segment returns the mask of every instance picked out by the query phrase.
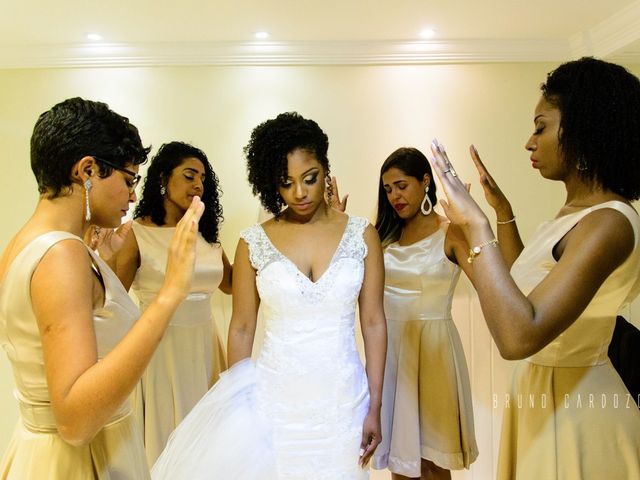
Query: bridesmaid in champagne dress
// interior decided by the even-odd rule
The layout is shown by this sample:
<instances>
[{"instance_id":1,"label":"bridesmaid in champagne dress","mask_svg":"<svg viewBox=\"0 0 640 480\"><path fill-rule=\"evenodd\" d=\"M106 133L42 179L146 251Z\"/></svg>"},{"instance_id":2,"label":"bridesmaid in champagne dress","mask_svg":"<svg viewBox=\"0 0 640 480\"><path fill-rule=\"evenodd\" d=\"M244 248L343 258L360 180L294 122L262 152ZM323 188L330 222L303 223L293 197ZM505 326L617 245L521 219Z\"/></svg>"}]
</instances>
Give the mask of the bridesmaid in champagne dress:
<instances>
[{"instance_id":1,"label":"bridesmaid in champagne dress","mask_svg":"<svg viewBox=\"0 0 640 480\"><path fill-rule=\"evenodd\" d=\"M204 152L193 146L179 141L163 144L150 163L140 202L135 210L132 234L128 236L122 248L110 263L126 288L131 288L139 300L141 312L146 310L162 285L170 242L178 221L185 212L194 196L200 196L207 209L200 222L197 242L195 271L189 295L176 311L163 338L147 368L134 398L134 411L142 427L148 463L152 466L163 449L171 433L218 378L220 372L226 368L225 354L212 314L212 295L218 287L225 293L231 293L231 267L219 241L219 229L222 219L222 208L219 201L220 192L217 178Z\"/></svg>"},{"instance_id":2,"label":"bridesmaid in champagne dress","mask_svg":"<svg viewBox=\"0 0 640 480\"><path fill-rule=\"evenodd\" d=\"M31 139L31 163L41 195L33 215L9 243L0 260L0 343L8 355L14 374L20 419L0 466L0 478L14 480L79 480L96 479L141 480L149 477L141 436L133 417L129 399L177 307L187 294L192 276L197 223L203 211L202 203L196 198L175 231L165 279L157 298L136 323L139 313L114 273L82 240L91 223L108 230L119 225L135 195L138 165L146 160L148 150L142 146L137 129L105 104L74 98L62 102L40 116ZM105 238L104 249L120 247L127 226Z\"/></svg>"},{"instance_id":3,"label":"bridesmaid in champagne dress","mask_svg":"<svg viewBox=\"0 0 640 480\"><path fill-rule=\"evenodd\" d=\"M563 181L567 195L555 218L542 224L524 248L518 234L511 206L486 170L473 146L471 150L489 204L495 209L498 220L497 241L487 219L459 179L443 148L434 140L435 170L442 182L448 201L443 207L451 222L460 226L471 245L470 258L474 266L474 282L486 321L502 357L519 361L515 367L509 407L505 406L497 475L498 479L640 479L640 412L608 358L606 349L611 339L617 313L637 296L640 286L640 219L630 202L640 197L640 81L620 66L589 57L562 64L548 76L534 114L535 130L525 146L531 153L531 166L546 179Z\"/></svg>"},{"instance_id":4,"label":"bridesmaid in champagne dress","mask_svg":"<svg viewBox=\"0 0 640 480\"><path fill-rule=\"evenodd\" d=\"M449 470L468 468L478 455L475 436L469 377L463 348L451 314L453 295L461 270L472 280L472 265L467 262L468 246L460 230L433 210L436 201L436 187L428 159L416 148L400 148L391 154L382 165L380 173L376 227L384 245L385 285L384 300L388 329L388 346L383 393L382 424L383 439L374 456L374 468L389 468L394 479L415 478L450 478Z\"/></svg>"}]
</instances>

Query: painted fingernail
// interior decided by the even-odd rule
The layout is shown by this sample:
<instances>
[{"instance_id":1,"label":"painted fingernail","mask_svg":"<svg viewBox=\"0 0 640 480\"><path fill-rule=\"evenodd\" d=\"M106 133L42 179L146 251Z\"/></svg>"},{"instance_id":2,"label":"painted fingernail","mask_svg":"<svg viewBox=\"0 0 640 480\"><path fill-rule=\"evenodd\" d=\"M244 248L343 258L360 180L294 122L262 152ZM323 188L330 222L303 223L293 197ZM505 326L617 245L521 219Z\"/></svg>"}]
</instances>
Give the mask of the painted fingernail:
<instances>
[{"instance_id":1,"label":"painted fingernail","mask_svg":"<svg viewBox=\"0 0 640 480\"><path fill-rule=\"evenodd\" d=\"M365 451L362 447L359 451L359 455L361 458L364 454Z\"/></svg>"}]
</instances>

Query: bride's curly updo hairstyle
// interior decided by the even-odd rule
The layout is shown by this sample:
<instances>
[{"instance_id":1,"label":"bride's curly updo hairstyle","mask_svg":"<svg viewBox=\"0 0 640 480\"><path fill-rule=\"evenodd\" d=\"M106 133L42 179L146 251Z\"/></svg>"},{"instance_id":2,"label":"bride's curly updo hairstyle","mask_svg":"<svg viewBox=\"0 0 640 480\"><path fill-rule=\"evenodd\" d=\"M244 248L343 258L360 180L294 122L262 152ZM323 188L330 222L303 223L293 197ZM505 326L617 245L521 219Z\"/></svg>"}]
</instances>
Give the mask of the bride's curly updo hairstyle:
<instances>
[{"instance_id":1,"label":"bride's curly updo hairstyle","mask_svg":"<svg viewBox=\"0 0 640 480\"><path fill-rule=\"evenodd\" d=\"M298 149L303 149L313 154L325 170L325 175L329 175L330 167L327 155L328 147L328 137L314 120L306 119L294 111L280 114L275 118L266 121L255 127L251 134L249 142L244 148L244 153L247 161L248 177L254 195L258 195L261 202L265 209L277 218L280 214L285 203L278 191L278 187L287 177L287 155Z\"/></svg>"}]
</instances>

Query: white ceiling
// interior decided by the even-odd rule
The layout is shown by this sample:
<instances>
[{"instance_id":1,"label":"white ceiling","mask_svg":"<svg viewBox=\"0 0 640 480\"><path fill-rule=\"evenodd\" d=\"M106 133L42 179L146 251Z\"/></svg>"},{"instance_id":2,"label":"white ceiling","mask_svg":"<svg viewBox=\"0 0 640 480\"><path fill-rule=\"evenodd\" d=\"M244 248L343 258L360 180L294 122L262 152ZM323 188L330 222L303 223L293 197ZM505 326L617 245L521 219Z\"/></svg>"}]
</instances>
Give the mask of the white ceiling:
<instances>
[{"instance_id":1,"label":"white ceiling","mask_svg":"<svg viewBox=\"0 0 640 480\"><path fill-rule=\"evenodd\" d=\"M205 1L201 0L111 0L0 0L0 68L61 66L227 64L381 64L506 61L559 61L587 54L633 62L640 61L640 0L442 0L438 3L427 0L270 0ZM434 28L436 34L431 40L422 40L417 34L426 27ZM267 30L271 35L267 41L254 40L253 32ZM103 42L89 42L85 35L91 32L102 34Z\"/></svg>"}]
</instances>

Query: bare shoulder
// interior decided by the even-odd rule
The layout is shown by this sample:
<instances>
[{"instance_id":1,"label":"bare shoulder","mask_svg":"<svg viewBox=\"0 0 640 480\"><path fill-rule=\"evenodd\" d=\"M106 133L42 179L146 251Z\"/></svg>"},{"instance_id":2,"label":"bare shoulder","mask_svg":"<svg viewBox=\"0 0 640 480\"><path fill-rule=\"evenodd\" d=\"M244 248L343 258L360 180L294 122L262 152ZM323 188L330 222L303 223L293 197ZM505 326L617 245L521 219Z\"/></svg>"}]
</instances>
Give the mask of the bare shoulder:
<instances>
[{"instance_id":1,"label":"bare shoulder","mask_svg":"<svg viewBox=\"0 0 640 480\"><path fill-rule=\"evenodd\" d=\"M567 251L580 252L580 256L595 256L602 259L606 258L608 263L615 265L622 263L630 254L634 248L635 240L634 230L628 218L622 213L614 209L602 208L585 215L558 245L562 257ZM606 251L608 255L598 255Z\"/></svg>"},{"instance_id":2,"label":"bare shoulder","mask_svg":"<svg viewBox=\"0 0 640 480\"><path fill-rule=\"evenodd\" d=\"M634 243L634 230L629 218L620 211L610 208L600 208L588 214L578 222L574 230L582 235L587 235L594 236L616 247L623 247L626 245L630 250Z\"/></svg>"},{"instance_id":3,"label":"bare shoulder","mask_svg":"<svg viewBox=\"0 0 640 480\"><path fill-rule=\"evenodd\" d=\"M376 229L371 223L367 223L367 224L364 230L364 235L365 241L372 241L377 244L380 245L380 239L378 233Z\"/></svg>"},{"instance_id":4,"label":"bare shoulder","mask_svg":"<svg viewBox=\"0 0 640 480\"><path fill-rule=\"evenodd\" d=\"M85 244L80 239L64 239L51 246L43 255L35 269L31 280L32 296L39 287L43 287L41 293L49 297L51 292L58 285L65 285L68 289L62 289L61 292L78 292L78 285L90 285L91 279L91 266L92 260Z\"/></svg>"},{"instance_id":5,"label":"bare shoulder","mask_svg":"<svg viewBox=\"0 0 640 480\"><path fill-rule=\"evenodd\" d=\"M467 241L461 229L458 225L453 224L449 224L445 237L447 242L453 247L459 247L468 248Z\"/></svg>"},{"instance_id":6,"label":"bare shoulder","mask_svg":"<svg viewBox=\"0 0 640 480\"><path fill-rule=\"evenodd\" d=\"M272 217L258 225L266 232L271 232L272 230L276 230L281 228L284 224L286 222L284 222L280 220L275 217Z\"/></svg>"}]
</instances>

